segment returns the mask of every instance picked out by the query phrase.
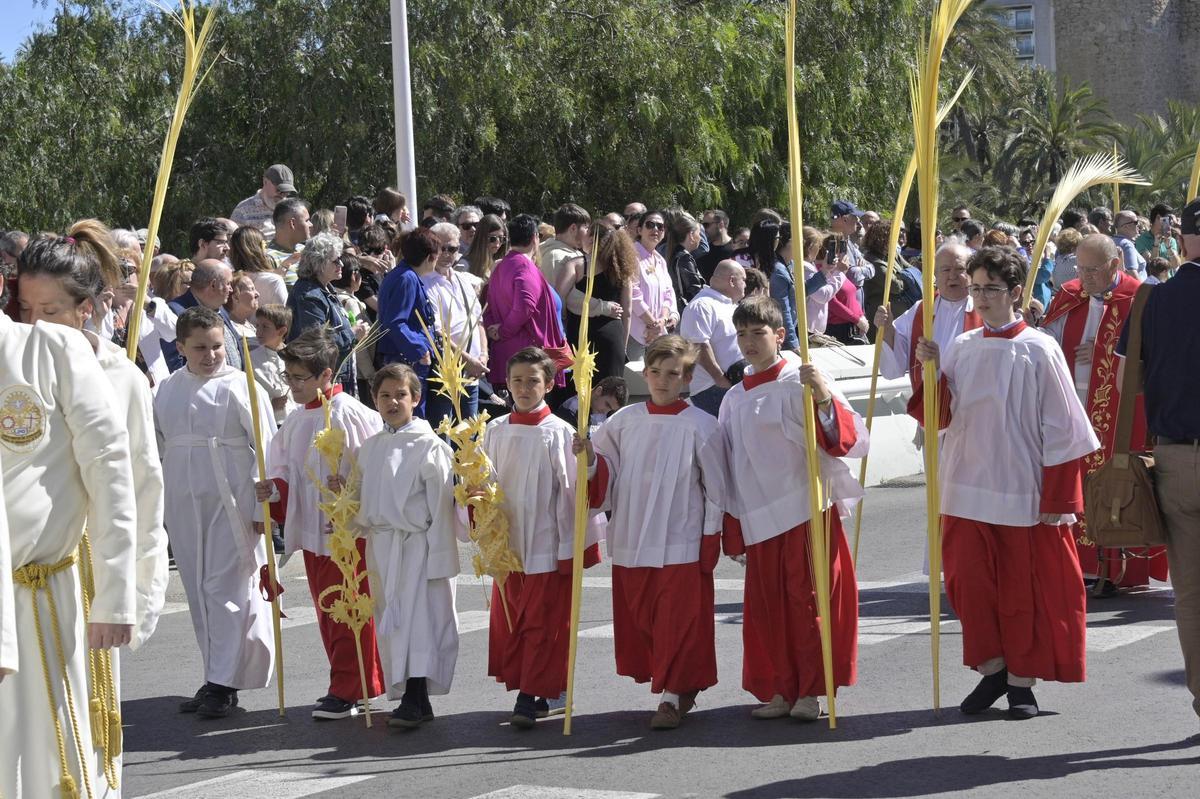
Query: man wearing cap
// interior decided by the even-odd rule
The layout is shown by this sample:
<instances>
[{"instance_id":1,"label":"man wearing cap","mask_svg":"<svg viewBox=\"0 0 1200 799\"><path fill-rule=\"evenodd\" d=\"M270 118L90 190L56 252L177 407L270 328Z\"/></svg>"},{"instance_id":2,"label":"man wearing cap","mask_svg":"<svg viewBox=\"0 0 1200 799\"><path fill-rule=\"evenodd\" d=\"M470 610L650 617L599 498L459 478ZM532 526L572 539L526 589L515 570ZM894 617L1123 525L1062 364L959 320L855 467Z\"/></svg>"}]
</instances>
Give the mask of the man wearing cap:
<instances>
[{"instance_id":1,"label":"man wearing cap","mask_svg":"<svg viewBox=\"0 0 1200 799\"><path fill-rule=\"evenodd\" d=\"M846 276L856 285L859 304L863 305L864 300L863 283L875 275L875 269L869 260L864 257L855 241L861 218L865 212L858 209L855 204L844 200L835 200L831 205L831 231L843 237L847 244L847 257L849 266Z\"/></svg>"},{"instance_id":2,"label":"man wearing cap","mask_svg":"<svg viewBox=\"0 0 1200 799\"><path fill-rule=\"evenodd\" d=\"M1188 688L1193 696L1193 709L1200 716L1200 403L1195 398L1200 395L1200 328L1195 322L1196 310L1200 305L1200 198L1189 203L1180 214L1185 260L1174 277L1152 288L1142 319L1141 361L1148 431L1154 443L1156 493L1166 529L1167 553L1174 592L1174 605ZM1126 326L1117 349L1118 355L1125 356L1129 331Z\"/></svg>"},{"instance_id":3,"label":"man wearing cap","mask_svg":"<svg viewBox=\"0 0 1200 799\"><path fill-rule=\"evenodd\" d=\"M1138 251L1135 245L1135 238L1138 234L1138 219L1137 214L1129 210L1122 210L1115 215L1112 238L1120 249L1123 257L1123 267L1126 273L1140 280L1144 280L1146 275L1146 260Z\"/></svg>"},{"instance_id":4,"label":"man wearing cap","mask_svg":"<svg viewBox=\"0 0 1200 799\"><path fill-rule=\"evenodd\" d=\"M269 240L274 236L275 228L272 218L275 205L279 200L296 193L292 170L284 164L273 164L263 173L262 186L255 194L239 203L232 212L231 217L239 226L255 227L261 231L265 239Z\"/></svg>"},{"instance_id":5,"label":"man wearing cap","mask_svg":"<svg viewBox=\"0 0 1200 799\"><path fill-rule=\"evenodd\" d=\"M1102 445L1100 449L1084 458L1086 474L1092 473L1111 457L1114 449L1117 409L1120 398L1120 384L1117 379L1117 359L1114 354L1119 337L1132 308L1139 281L1122 269L1122 252L1113 239L1099 232L1085 236L1076 249L1078 278L1067 281L1054 296L1041 327L1059 343L1074 379L1075 388ZM1078 544L1078 553L1084 574L1098 576L1097 590L1102 596L1115 593L1116 588L1147 585L1151 576L1161 580L1166 578L1166 566L1160 549L1123 554L1119 549L1106 549L1098 554L1095 546ZM1131 451L1145 450L1146 422L1142 403L1138 397L1135 403Z\"/></svg>"}]
</instances>

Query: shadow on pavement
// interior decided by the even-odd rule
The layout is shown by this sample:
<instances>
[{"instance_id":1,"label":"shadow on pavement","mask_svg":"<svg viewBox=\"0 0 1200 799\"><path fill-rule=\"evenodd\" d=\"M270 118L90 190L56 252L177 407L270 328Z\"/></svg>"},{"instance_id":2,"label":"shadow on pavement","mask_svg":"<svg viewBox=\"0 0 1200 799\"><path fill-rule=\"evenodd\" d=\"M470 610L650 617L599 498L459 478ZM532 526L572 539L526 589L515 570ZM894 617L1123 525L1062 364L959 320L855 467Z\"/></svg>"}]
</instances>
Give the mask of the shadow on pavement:
<instances>
[{"instance_id":1,"label":"shadow on pavement","mask_svg":"<svg viewBox=\"0 0 1200 799\"><path fill-rule=\"evenodd\" d=\"M1180 758L1153 758L1140 756L1200 748L1200 742L1194 737L1182 741L1135 747L1022 758L984 755L937 756L885 762L853 770L782 781L726 794L724 799L798 799L810 797L852 797L864 799L926 796L1031 780L1057 780L1082 772L1096 772L1115 769L1156 768L1200 765L1200 753Z\"/></svg>"}]
</instances>

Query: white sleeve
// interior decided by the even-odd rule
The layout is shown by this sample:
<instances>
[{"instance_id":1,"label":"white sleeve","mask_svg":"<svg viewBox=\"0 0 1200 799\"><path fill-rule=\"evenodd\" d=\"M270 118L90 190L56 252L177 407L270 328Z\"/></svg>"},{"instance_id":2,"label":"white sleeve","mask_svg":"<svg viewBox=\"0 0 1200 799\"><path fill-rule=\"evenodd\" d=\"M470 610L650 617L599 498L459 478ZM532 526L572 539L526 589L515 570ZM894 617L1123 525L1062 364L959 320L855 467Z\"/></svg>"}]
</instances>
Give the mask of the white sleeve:
<instances>
[{"instance_id":1,"label":"white sleeve","mask_svg":"<svg viewBox=\"0 0 1200 799\"><path fill-rule=\"evenodd\" d=\"M911 338L915 311L921 306L915 305L895 320L893 324L894 332L893 342L890 347L885 341L882 347L880 363L880 372L886 379L898 379L908 373L911 348Z\"/></svg>"},{"instance_id":2,"label":"white sleeve","mask_svg":"<svg viewBox=\"0 0 1200 799\"><path fill-rule=\"evenodd\" d=\"M440 442L431 448L428 459L421 467L426 507L431 523L427 534L428 554L426 569L428 579L451 578L457 576L460 570L456 534L456 516L454 498L454 480L452 470L452 456L448 446Z\"/></svg>"},{"instance_id":3,"label":"white sleeve","mask_svg":"<svg viewBox=\"0 0 1200 799\"><path fill-rule=\"evenodd\" d=\"M679 334L688 341L695 344L709 343L712 337L713 321L707 310L707 304L692 302L684 308L679 328Z\"/></svg>"},{"instance_id":4,"label":"white sleeve","mask_svg":"<svg viewBox=\"0 0 1200 799\"><path fill-rule=\"evenodd\" d=\"M0 513L0 677L16 672L18 665L18 645L14 604L15 600L12 579L12 570L9 533L6 513ZM4 503L2 476L0 472L0 507Z\"/></svg>"},{"instance_id":5,"label":"white sleeve","mask_svg":"<svg viewBox=\"0 0 1200 799\"><path fill-rule=\"evenodd\" d=\"M130 646L135 651L154 633L163 606L169 577L168 542L163 520L164 510L164 485L159 450L153 431L152 393L140 373L135 376L137 382L128 405L128 424L137 519L136 568L136 599L137 617Z\"/></svg>"},{"instance_id":6,"label":"white sleeve","mask_svg":"<svg viewBox=\"0 0 1200 799\"><path fill-rule=\"evenodd\" d=\"M705 436L702 430L696 437L697 450L695 455L700 473L701 486L705 501L704 527L702 531L704 535L718 534L722 531L723 516L728 504L726 496L729 479L724 437L719 424L712 426Z\"/></svg>"},{"instance_id":7,"label":"white sleeve","mask_svg":"<svg viewBox=\"0 0 1200 799\"><path fill-rule=\"evenodd\" d=\"M124 428L125 421L107 393L96 389L109 383L87 339L71 330L71 336L47 341L52 366L56 369L55 401L61 406L72 438L72 449L88 499L89 537L92 545L95 594L91 606L90 620L95 623L132 624L136 622L135 562L137 537L136 507L128 435Z\"/></svg>"},{"instance_id":8,"label":"white sleeve","mask_svg":"<svg viewBox=\"0 0 1200 799\"><path fill-rule=\"evenodd\" d=\"M589 472L589 480L593 476L601 458L605 460L608 468L609 478L605 493L604 501L598 510L605 511L612 511L612 497L616 482L618 471L621 465L619 445L615 435L619 432L620 420L610 420L599 427L592 437L593 446L596 453L597 463Z\"/></svg>"},{"instance_id":9,"label":"white sleeve","mask_svg":"<svg viewBox=\"0 0 1200 799\"><path fill-rule=\"evenodd\" d=\"M1042 466L1053 466L1062 464L1089 454L1099 448L1100 444L1075 388L1064 355L1058 346L1053 345L1039 348L1047 355L1038 366L1037 383L1041 428Z\"/></svg>"}]
</instances>

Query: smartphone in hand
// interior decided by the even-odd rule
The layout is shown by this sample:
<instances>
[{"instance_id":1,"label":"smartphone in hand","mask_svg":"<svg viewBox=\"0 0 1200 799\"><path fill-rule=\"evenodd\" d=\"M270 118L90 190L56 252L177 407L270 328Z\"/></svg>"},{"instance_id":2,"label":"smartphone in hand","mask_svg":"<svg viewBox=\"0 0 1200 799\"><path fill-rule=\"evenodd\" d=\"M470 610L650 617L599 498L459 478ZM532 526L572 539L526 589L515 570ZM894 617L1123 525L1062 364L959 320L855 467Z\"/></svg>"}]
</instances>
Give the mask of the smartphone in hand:
<instances>
[{"instance_id":1,"label":"smartphone in hand","mask_svg":"<svg viewBox=\"0 0 1200 799\"><path fill-rule=\"evenodd\" d=\"M347 206L343 205L337 205L334 209L334 226L340 234L345 234L347 225Z\"/></svg>"}]
</instances>

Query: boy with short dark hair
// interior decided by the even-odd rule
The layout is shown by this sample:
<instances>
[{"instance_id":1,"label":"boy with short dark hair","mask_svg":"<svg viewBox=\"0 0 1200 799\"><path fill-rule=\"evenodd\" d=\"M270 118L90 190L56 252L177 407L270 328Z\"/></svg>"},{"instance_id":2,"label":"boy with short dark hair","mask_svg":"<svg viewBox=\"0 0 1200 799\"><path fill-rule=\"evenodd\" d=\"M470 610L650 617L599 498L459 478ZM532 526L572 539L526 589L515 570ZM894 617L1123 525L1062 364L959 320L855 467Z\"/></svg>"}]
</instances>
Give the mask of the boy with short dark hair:
<instances>
[{"instance_id":1,"label":"boy with short dark hair","mask_svg":"<svg viewBox=\"0 0 1200 799\"><path fill-rule=\"evenodd\" d=\"M193 698L182 703L179 711L207 718L222 718L238 705L238 690L267 686L273 668L274 646L269 606L257 589L257 579L267 557L263 538L256 530L252 483L257 475L252 412L245 373L226 365L224 349L224 321L218 313L201 306L185 310L177 320L177 344L186 364L161 384L154 400L156 426L163 445L166 525L174 557L187 594L192 621L204 664L205 682ZM258 415L269 420L272 409L260 394ZM262 424L263 444L270 447L274 427Z\"/></svg>"},{"instance_id":2,"label":"boy with short dark hair","mask_svg":"<svg viewBox=\"0 0 1200 799\"><path fill-rule=\"evenodd\" d=\"M651 684L651 693L663 694L650 721L652 729L674 729L695 703L697 694L717 683L715 644L713 571L719 559L726 476L724 440L716 418L680 397L689 386L697 356L695 347L677 334L657 338L645 349L644 372L651 399L618 411L597 430L594 441L575 439L574 450L588 453L591 505L611 511L607 540L612 563L614 632L617 673Z\"/></svg>"},{"instance_id":3,"label":"boy with short dark hair","mask_svg":"<svg viewBox=\"0 0 1200 799\"><path fill-rule=\"evenodd\" d=\"M489 638L489 674L518 694L510 724L519 729L533 728L536 718L548 714L548 700L559 697L566 689L569 628L573 564L576 461L572 448L574 428L551 413L544 396L554 384L556 366L541 348L529 347L517 351L508 362L505 379L514 404L513 412L489 422L483 443L503 495L509 523L509 545L523 563L523 571L510 574L504 582L503 598L498 585L494 585ZM603 516L592 516L587 529L585 567L599 562L598 540L603 537Z\"/></svg>"},{"instance_id":4,"label":"boy with short dark hair","mask_svg":"<svg viewBox=\"0 0 1200 799\"><path fill-rule=\"evenodd\" d=\"M286 305L268 304L259 307L256 312L255 321L256 338L259 343L250 353L256 379L264 387L272 405L276 427L282 424L288 413L296 407L291 398L290 389L284 375L285 364L278 353L283 349L286 336L291 326L292 312Z\"/></svg>"},{"instance_id":5,"label":"boy with short dark hair","mask_svg":"<svg viewBox=\"0 0 1200 799\"><path fill-rule=\"evenodd\" d=\"M593 431L611 415L626 405L628 400L628 388L625 380L620 377L610 376L602 379L593 385L589 424L589 428ZM572 396L555 409L554 413L574 427L578 426L578 416L579 400L578 396Z\"/></svg>"},{"instance_id":6,"label":"boy with short dark hair","mask_svg":"<svg viewBox=\"0 0 1200 799\"><path fill-rule=\"evenodd\" d=\"M347 477L348 463L365 440L382 430L381 416L348 394L335 379L339 365L339 349L325 328L312 328L279 351L294 400L301 406L289 415L270 444L268 464L269 479L255 484L258 501L271 500L273 518L284 526L285 553L303 552L307 581L317 610L319 631L331 666L329 692L319 700L312 714L315 719L340 719L357 714L356 703L363 699L353 632L320 609L319 596L325 589L342 583L341 573L331 557L327 542L327 519L318 507L321 497L312 475L323 483ZM313 445L316 434L325 428L324 402L330 403L332 427L345 431L345 455L340 474L334 476ZM368 622L361 632L362 655L371 699L384 693L373 622ZM359 540L360 555L365 552L365 543Z\"/></svg>"},{"instance_id":7,"label":"boy with short dark hair","mask_svg":"<svg viewBox=\"0 0 1200 799\"><path fill-rule=\"evenodd\" d=\"M402 700L389 721L389 726L413 729L434 718L429 694L447 694L452 682L459 646L453 581L460 569L455 528L453 457L449 446L434 432L427 421L412 414L420 399L420 380L409 366L389 363L374 374L371 393L383 421L383 430L364 442L356 457L361 474L360 507L356 520L366 539L369 571L376 576L374 614L382 664L389 698Z\"/></svg>"},{"instance_id":8,"label":"boy with short dark hair","mask_svg":"<svg viewBox=\"0 0 1200 799\"><path fill-rule=\"evenodd\" d=\"M939 468L945 581L948 597L963 626L963 663L985 676L959 708L968 715L982 712L1007 693L1010 718L1029 719L1040 712L1031 689L1037 678L1080 683L1085 676L1086 595L1071 526L1083 508L1081 459L1100 447L1060 348L1051 337L1028 326L1014 310L1024 284L1025 266L1017 252L1005 247L984 247L968 263L971 296L985 326L960 335L940 366L952 399L940 415L944 431ZM939 362L938 344L921 337L916 350L918 360Z\"/></svg>"},{"instance_id":9,"label":"boy with short dark hair","mask_svg":"<svg viewBox=\"0 0 1200 799\"><path fill-rule=\"evenodd\" d=\"M830 568L833 683L838 687L855 683L858 606L853 565L840 522L864 493L841 457L860 457L867 452L868 439L864 424L830 380L814 365L801 363L793 352L779 353L786 335L779 306L767 295L742 300L733 315L740 350L748 363L745 375L724 397L718 417L726 440L729 473L738 477L730 483L724 535L725 554L746 556L743 687L766 704L752 712L753 718L772 719L787 716L810 722L820 717L819 695L826 691L808 541L811 512L805 432L804 387L809 386L816 418L820 481L832 505L825 514L831 559Z\"/></svg>"}]
</instances>

